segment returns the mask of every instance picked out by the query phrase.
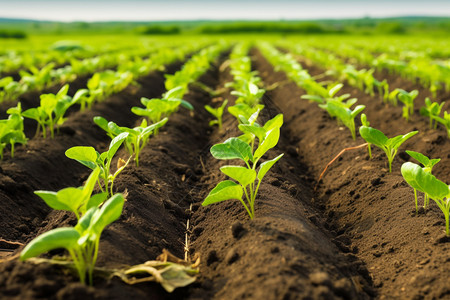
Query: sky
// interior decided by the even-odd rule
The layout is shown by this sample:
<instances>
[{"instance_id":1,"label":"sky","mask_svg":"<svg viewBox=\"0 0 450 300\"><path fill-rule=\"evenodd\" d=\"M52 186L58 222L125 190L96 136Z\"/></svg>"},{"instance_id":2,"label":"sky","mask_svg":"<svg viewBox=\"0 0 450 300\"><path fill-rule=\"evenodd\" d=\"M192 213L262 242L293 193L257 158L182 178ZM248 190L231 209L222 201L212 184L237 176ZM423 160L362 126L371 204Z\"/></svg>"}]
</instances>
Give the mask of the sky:
<instances>
[{"instance_id":1,"label":"sky","mask_svg":"<svg viewBox=\"0 0 450 300\"><path fill-rule=\"evenodd\" d=\"M424 16L445 16L450 17L450 0L339 0L249 0L230 0L226 1L210 0L137 0L122 1L114 0L47 0L43 1L25 0L0 0L0 17L7 18L21 18L69 22L76 21L144 21L221 19L266 19L270 20L289 19L310 19L329 18L333 19L346 18L403 16L419 15Z\"/></svg>"}]
</instances>

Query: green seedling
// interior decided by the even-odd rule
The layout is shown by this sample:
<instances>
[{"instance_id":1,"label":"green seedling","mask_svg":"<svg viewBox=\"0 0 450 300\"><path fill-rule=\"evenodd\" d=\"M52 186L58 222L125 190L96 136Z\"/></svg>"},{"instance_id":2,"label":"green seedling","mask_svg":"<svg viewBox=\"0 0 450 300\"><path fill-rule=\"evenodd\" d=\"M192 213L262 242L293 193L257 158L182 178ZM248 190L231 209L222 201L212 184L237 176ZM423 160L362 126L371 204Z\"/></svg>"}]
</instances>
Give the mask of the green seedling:
<instances>
[{"instance_id":1,"label":"green seedling","mask_svg":"<svg viewBox=\"0 0 450 300\"><path fill-rule=\"evenodd\" d=\"M209 122L209 126L211 126L218 125L219 131L220 133L222 130L222 116L225 108L228 102L228 100L224 100L221 106L214 108L209 105L205 105L204 108L217 119Z\"/></svg>"},{"instance_id":2,"label":"green seedling","mask_svg":"<svg viewBox=\"0 0 450 300\"><path fill-rule=\"evenodd\" d=\"M418 165L410 162L405 162L401 168L401 172L405 180L409 185L415 189L428 194L430 198L434 200L443 213L445 218L446 235L450 236L449 220L450 210L450 187L445 183L436 178L435 176L430 173L426 171Z\"/></svg>"},{"instance_id":3,"label":"green seedling","mask_svg":"<svg viewBox=\"0 0 450 300\"><path fill-rule=\"evenodd\" d=\"M78 220L91 208L100 206L107 198L107 193L101 193L91 196L100 174L100 168L95 168L87 180L84 186L80 188L69 187L56 192L40 190L35 192L35 194L42 198L48 206L56 210L65 210L73 212Z\"/></svg>"},{"instance_id":4,"label":"green seedling","mask_svg":"<svg viewBox=\"0 0 450 300\"><path fill-rule=\"evenodd\" d=\"M36 108L31 108L23 112L22 115L24 117L36 120L38 123L36 134L37 136L42 128L42 136L46 139L46 127L48 127L51 134L51 138L54 138L54 130L56 125L65 122L63 117L68 108L78 101L78 97L81 97L81 94L75 95L73 98L67 95L70 86L66 84L59 90L57 94L42 94L40 97L40 106Z\"/></svg>"},{"instance_id":5,"label":"green seedling","mask_svg":"<svg viewBox=\"0 0 450 300\"><path fill-rule=\"evenodd\" d=\"M331 116L337 117L351 132L353 140L357 139L356 138L355 125L355 117L365 109L365 105L358 105L352 110L344 105L340 102L331 100L324 105L320 105L321 107L324 106Z\"/></svg>"},{"instance_id":6,"label":"green seedling","mask_svg":"<svg viewBox=\"0 0 450 300\"><path fill-rule=\"evenodd\" d=\"M118 167L115 173L111 175L111 164L114 156L119 148L128 136L128 132L123 132L111 140L108 151L101 154L92 147L88 146L76 146L68 149L65 153L67 157L75 160L93 170L99 167L100 171L99 177L103 182L103 186L99 181L99 186L102 192L106 192L110 197L113 193L113 188L114 180L123 169L125 168L129 161L126 162L119 159Z\"/></svg>"},{"instance_id":7,"label":"green seedling","mask_svg":"<svg viewBox=\"0 0 450 300\"><path fill-rule=\"evenodd\" d=\"M231 94L238 97L236 100L236 103L244 103L250 106L251 107L253 107L259 104L261 100L260 100L266 91L266 90L258 87L255 83L251 82L245 82L239 90L232 91Z\"/></svg>"},{"instance_id":8,"label":"green seedling","mask_svg":"<svg viewBox=\"0 0 450 300\"><path fill-rule=\"evenodd\" d=\"M415 99L418 95L418 91L414 90L410 92L406 92L405 90L401 89L397 89L398 91L397 98L404 104L403 109L403 117L408 121L409 121L409 117L414 113L414 101Z\"/></svg>"},{"instance_id":9,"label":"green seedling","mask_svg":"<svg viewBox=\"0 0 450 300\"><path fill-rule=\"evenodd\" d=\"M6 76L8 77L1 78L0 81L0 103L10 100L14 100L18 97L23 94L27 91L28 87L26 84L22 84L13 80L14 79L10 76Z\"/></svg>"},{"instance_id":10,"label":"green seedling","mask_svg":"<svg viewBox=\"0 0 450 300\"><path fill-rule=\"evenodd\" d=\"M413 131L408 133L404 135L399 135L395 137L391 138L387 138L384 133L374 128L366 126L360 126L359 131L361 136L366 142L374 145L378 147L384 151L388 159L389 168L389 172L392 172L392 162L396 155L399 147L407 140L419 132L417 131Z\"/></svg>"},{"instance_id":11,"label":"green seedling","mask_svg":"<svg viewBox=\"0 0 450 300\"><path fill-rule=\"evenodd\" d=\"M361 115L361 122L362 126L369 127L370 125L370 123L367 119L366 115L363 112ZM369 158L372 159L371 146L371 144L370 143L366 143L368 144L368 150Z\"/></svg>"},{"instance_id":12,"label":"green seedling","mask_svg":"<svg viewBox=\"0 0 450 300\"><path fill-rule=\"evenodd\" d=\"M406 153L410 155L413 158L420 162L420 163L425 167L423 168L425 172L431 173L432 171L433 166L437 164L441 159L430 159L424 155L418 152L407 150L406 149ZM424 197L424 204L423 206L425 210L429 204L429 196L425 192ZM415 203L416 209L416 213L418 213L417 192L416 188L415 190L414 188Z\"/></svg>"},{"instance_id":13,"label":"green seedling","mask_svg":"<svg viewBox=\"0 0 450 300\"><path fill-rule=\"evenodd\" d=\"M29 89L34 90L41 90L51 83L52 79L51 73L54 67L55 67L55 63L52 62L43 67L44 68L39 69L34 66L29 66L29 72L24 70L19 71L21 78L20 83L27 85Z\"/></svg>"},{"instance_id":14,"label":"green seedling","mask_svg":"<svg viewBox=\"0 0 450 300\"><path fill-rule=\"evenodd\" d=\"M348 99L350 96L350 94L344 94L340 96L336 96L337 93L341 90L344 85L340 83L337 84L333 84L328 86L326 91L326 95L322 95L321 93L315 93L311 95L302 95L301 97L302 99L306 99L310 101L318 103L320 107L320 105L326 105L327 102L331 100L338 102L344 103L345 99L346 100L345 104L348 108L352 106L356 101L356 98Z\"/></svg>"},{"instance_id":15,"label":"green seedling","mask_svg":"<svg viewBox=\"0 0 450 300\"><path fill-rule=\"evenodd\" d=\"M375 79L374 82L374 86L377 88L380 99L386 102L388 101L389 93L389 85L385 78L383 81L379 81Z\"/></svg>"},{"instance_id":16,"label":"green seedling","mask_svg":"<svg viewBox=\"0 0 450 300\"><path fill-rule=\"evenodd\" d=\"M251 107L248 105L244 103L238 103L233 106L229 106L228 108L228 112L236 118L241 124L246 121L242 121L250 119L253 114L260 111L264 108L264 105L260 104L255 106L256 107Z\"/></svg>"},{"instance_id":17,"label":"green seedling","mask_svg":"<svg viewBox=\"0 0 450 300\"><path fill-rule=\"evenodd\" d=\"M3 154L4 150L8 144L11 145L11 149L10 154L13 159L15 151L15 144L19 143L23 145L27 143L27 139L24 133L23 118L21 112L21 103L19 102L17 106L8 109L7 112L9 115L8 119L4 120L0 120L0 159L3 160Z\"/></svg>"},{"instance_id":18,"label":"green seedling","mask_svg":"<svg viewBox=\"0 0 450 300\"><path fill-rule=\"evenodd\" d=\"M425 102L425 106L420 108L420 114L424 116L429 117L430 123L429 121L430 129L434 128L435 130L437 127L437 122L436 120L433 127L433 120L440 116L441 111L445 102L443 102L440 104L436 102L432 102L429 97L426 97Z\"/></svg>"},{"instance_id":19,"label":"green seedling","mask_svg":"<svg viewBox=\"0 0 450 300\"><path fill-rule=\"evenodd\" d=\"M281 114L269 121L262 127L257 125L243 124L239 126L241 131L252 136L253 140L258 137L259 144L254 152L251 145L239 138L234 137L230 138L223 143L214 145L211 149L211 153L216 159L227 160L238 159L244 162L246 166L231 165L227 165L220 168L223 173L235 181L229 180L225 180L219 183L208 195L202 204L204 206L223 201L235 199L240 201L252 220L255 216L255 200L263 178L270 169L283 155L283 153L271 160L265 161L259 165L258 171L256 171L259 161L263 155L277 144L280 136L280 128L283 122L283 117ZM245 194L245 201L242 199Z\"/></svg>"},{"instance_id":20,"label":"green seedling","mask_svg":"<svg viewBox=\"0 0 450 300\"><path fill-rule=\"evenodd\" d=\"M106 201L102 207L93 206L79 219L76 227L68 227L53 229L39 236L30 242L23 250L19 256L22 261L35 257L52 250L62 248L67 249L77 270L81 282L86 284L86 276L87 274L89 284L93 285L93 273L98 255L100 237L105 227L119 218L122 212L124 201L124 196L120 194L116 194Z\"/></svg>"},{"instance_id":21,"label":"green seedling","mask_svg":"<svg viewBox=\"0 0 450 300\"><path fill-rule=\"evenodd\" d=\"M141 124L141 125L134 128L122 127L113 122L109 122L102 117L95 117L94 122L100 127L107 132L110 137L116 137L124 133L129 133L125 141L125 146L132 157L134 154L134 158L137 168L139 165L139 155L141 151L145 146L148 142L150 135L157 130L167 123L168 119L165 118L158 122L147 126L147 121L144 119Z\"/></svg>"},{"instance_id":22,"label":"green seedling","mask_svg":"<svg viewBox=\"0 0 450 300\"><path fill-rule=\"evenodd\" d=\"M446 111L445 110L443 118L439 117L434 117L435 120L445 126L446 130L447 130L448 138L450 138L450 113L449 113Z\"/></svg>"}]
</instances>

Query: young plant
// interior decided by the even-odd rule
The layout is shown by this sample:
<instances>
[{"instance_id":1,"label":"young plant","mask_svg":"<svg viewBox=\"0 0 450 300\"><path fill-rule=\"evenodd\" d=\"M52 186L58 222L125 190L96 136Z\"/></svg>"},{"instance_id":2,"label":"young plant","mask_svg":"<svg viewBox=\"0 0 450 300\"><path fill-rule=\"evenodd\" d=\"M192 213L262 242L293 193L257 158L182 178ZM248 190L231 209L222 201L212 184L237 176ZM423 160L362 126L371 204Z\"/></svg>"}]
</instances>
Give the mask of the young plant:
<instances>
[{"instance_id":1,"label":"young plant","mask_svg":"<svg viewBox=\"0 0 450 300\"><path fill-rule=\"evenodd\" d=\"M409 185L415 189L428 194L430 198L434 200L443 213L444 215L446 227L446 235L450 237L449 215L450 217L450 187L445 183L436 178L435 176L430 173L426 171L418 165L410 162L405 162L401 168L401 172L405 180Z\"/></svg>"},{"instance_id":2,"label":"young plant","mask_svg":"<svg viewBox=\"0 0 450 300\"><path fill-rule=\"evenodd\" d=\"M4 150L8 144L11 145L11 149L10 154L13 159L15 151L15 144L19 143L23 145L27 143L27 139L24 133L23 118L21 112L21 103L19 102L17 106L8 109L7 112L9 115L8 119L4 120L0 120L0 159L3 160L3 154Z\"/></svg>"},{"instance_id":3,"label":"young plant","mask_svg":"<svg viewBox=\"0 0 450 300\"><path fill-rule=\"evenodd\" d=\"M419 132L417 131L413 131L408 133L404 135L399 135L395 137L391 138L387 138L385 134L378 130L374 128L366 126L360 126L359 131L361 136L366 142L374 145L378 147L384 151L388 159L389 168L389 172L392 172L392 162L397 153L399 147L407 140Z\"/></svg>"},{"instance_id":4,"label":"young plant","mask_svg":"<svg viewBox=\"0 0 450 300\"><path fill-rule=\"evenodd\" d=\"M220 133L222 130L222 116L225 108L228 102L228 100L224 100L221 106L214 108L209 105L205 105L204 108L217 119L209 122L209 126L218 125L219 131Z\"/></svg>"},{"instance_id":5,"label":"young plant","mask_svg":"<svg viewBox=\"0 0 450 300\"><path fill-rule=\"evenodd\" d=\"M22 114L24 117L36 120L38 124L36 135L38 135L41 128L42 132L44 138L46 138L46 127L48 127L51 134L51 138L54 138L54 131L55 125L64 123L63 117L68 108L78 101L78 98L75 97L73 98L67 95L69 87L70 86L66 84L59 90L57 94L42 94L40 97L40 106L36 108L31 108L23 112ZM78 97L82 96L79 93L77 96Z\"/></svg>"},{"instance_id":6,"label":"young plant","mask_svg":"<svg viewBox=\"0 0 450 300\"><path fill-rule=\"evenodd\" d=\"M437 127L437 122L436 120L433 127L433 120L440 116L441 111L443 106L446 102L443 102L440 104L436 102L432 102L429 97L426 97L425 102L425 106L420 108L420 114L424 116L429 117L430 123L430 129L434 128L435 130Z\"/></svg>"},{"instance_id":7,"label":"young plant","mask_svg":"<svg viewBox=\"0 0 450 300\"><path fill-rule=\"evenodd\" d=\"M434 117L435 120L445 126L445 127L447 131L448 136L450 139L450 113L449 113L446 111L445 110L443 118L439 117Z\"/></svg>"},{"instance_id":8,"label":"young plant","mask_svg":"<svg viewBox=\"0 0 450 300\"><path fill-rule=\"evenodd\" d=\"M408 154L413 158L420 162L424 167L425 168L423 168L425 172L431 173L432 171L433 166L437 164L441 159L430 159L424 155L418 152L407 150L406 151L407 155ZM424 209L428 207L429 201L429 196L425 192L424 197L424 203L423 207ZM416 188L415 190L414 188L415 203L416 209L416 213L418 213L417 194Z\"/></svg>"},{"instance_id":9,"label":"young plant","mask_svg":"<svg viewBox=\"0 0 450 300\"><path fill-rule=\"evenodd\" d=\"M405 121L409 121L409 116L413 114L414 112L414 101L415 99L418 95L418 91L414 90L410 92L409 93L402 89L397 89L398 91L397 98L404 104L403 109L403 117L407 120Z\"/></svg>"},{"instance_id":10,"label":"young plant","mask_svg":"<svg viewBox=\"0 0 450 300\"><path fill-rule=\"evenodd\" d=\"M92 207L98 207L106 200L108 195L104 192L91 196L100 174L101 169L97 167L92 172L83 187L79 188L69 187L56 192L40 190L33 192L43 199L48 206L56 210L65 210L73 212L78 220Z\"/></svg>"},{"instance_id":11,"label":"young plant","mask_svg":"<svg viewBox=\"0 0 450 300\"><path fill-rule=\"evenodd\" d=\"M99 186L102 192L106 192L109 196L113 195L113 188L114 180L118 175L126 166L129 160L125 163L119 159L118 168L114 174L110 174L111 165L114 155L128 136L128 132L124 132L112 139L108 151L104 152L101 154L92 147L88 146L76 146L68 149L65 153L66 157L73 159L94 170L99 167L100 171L99 178L103 181L103 186L99 181Z\"/></svg>"},{"instance_id":12,"label":"young plant","mask_svg":"<svg viewBox=\"0 0 450 300\"><path fill-rule=\"evenodd\" d=\"M91 286L93 283L93 273L98 255L100 237L105 227L119 218L122 212L124 201L124 196L120 194L116 194L106 201L102 207L94 206L89 209L79 220L75 227L66 227L53 229L39 236L30 242L23 250L20 255L20 259L23 261L40 255L51 250L63 248L67 249L72 259L79 276L81 282L86 284L86 275Z\"/></svg>"},{"instance_id":13,"label":"young plant","mask_svg":"<svg viewBox=\"0 0 450 300\"><path fill-rule=\"evenodd\" d=\"M330 115L338 118L351 132L353 140L357 139L356 138L355 125L355 117L365 109L365 105L358 105L352 110L341 103L333 100L331 100L326 103L326 109Z\"/></svg>"},{"instance_id":14,"label":"young plant","mask_svg":"<svg viewBox=\"0 0 450 300\"><path fill-rule=\"evenodd\" d=\"M344 94L340 96L335 95L341 90L344 85L340 83L337 84L333 84L328 86L326 90L322 91L323 87L320 91L315 92L314 94L302 95L301 98L306 99L313 102L317 102L319 105L325 105L328 101L332 100L343 103L346 99L345 105L349 108L356 102L356 99L354 98L347 100L350 97L350 94ZM325 92L325 95L322 94ZM321 107L325 109L327 108Z\"/></svg>"},{"instance_id":15,"label":"young plant","mask_svg":"<svg viewBox=\"0 0 450 300\"><path fill-rule=\"evenodd\" d=\"M228 139L223 143L214 145L210 151L214 158L225 160L238 159L244 162L246 166L232 165L227 165L220 168L223 173L234 180L225 180L219 183L208 195L202 204L204 206L222 201L236 199L240 201L249 215L250 219L255 218L255 201L261 182L265 175L270 169L283 155L282 154L272 159L259 164L258 172L256 171L259 161L264 154L278 143L280 132L280 128L283 122L283 115L280 114L270 120L262 127L258 126L255 122L253 125L247 124L240 124L240 129L247 137L250 136L250 144L244 141L240 138L233 137ZM255 151L253 148L255 138L258 138L259 144ZM245 202L243 197L245 194Z\"/></svg>"},{"instance_id":16,"label":"young plant","mask_svg":"<svg viewBox=\"0 0 450 300\"><path fill-rule=\"evenodd\" d=\"M134 128L120 127L115 123L98 116L99 117L94 117L94 122L100 127L107 132L110 137L116 137L123 133L129 133L125 141L125 146L132 157L134 154L134 159L136 163L136 167L140 166L139 165L139 155L141 151L148 142L150 134L154 132L164 125L169 119L165 118L158 122L147 126L147 121L144 119L141 124L141 125Z\"/></svg>"}]
</instances>

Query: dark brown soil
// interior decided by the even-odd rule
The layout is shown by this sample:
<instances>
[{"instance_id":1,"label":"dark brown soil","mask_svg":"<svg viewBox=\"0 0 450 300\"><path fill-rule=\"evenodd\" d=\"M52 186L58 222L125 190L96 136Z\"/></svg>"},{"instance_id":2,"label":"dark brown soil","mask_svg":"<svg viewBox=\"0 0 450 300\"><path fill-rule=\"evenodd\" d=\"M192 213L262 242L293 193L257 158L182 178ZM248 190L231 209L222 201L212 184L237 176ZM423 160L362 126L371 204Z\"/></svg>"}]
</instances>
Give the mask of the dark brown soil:
<instances>
[{"instance_id":1,"label":"dark brown soil","mask_svg":"<svg viewBox=\"0 0 450 300\"><path fill-rule=\"evenodd\" d=\"M186 99L195 106L194 115L181 108L142 152L139 169L130 164L116 180L115 188L120 192L129 192L122 217L107 228L102 236L98 266L115 267L152 260L165 248L182 258L186 221L190 218L190 254L201 256L200 272L197 283L169 294L156 284L150 283L128 286L118 280L95 279L95 288L79 285L76 278L60 267L43 264L38 266L12 259L22 248L0 240L0 247L14 252L0 251L4 259L0 264L0 294L2 299L341 299L444 299L450 297L450 286L445 279L450 274L447 255L450 245L443 236L443 216L435 207L415 217L412 189L404 183L399 170L401 163L408 159L403 150L409 149L442 159L433 172L444 181L449 181L449 142L443 130L429 131L426 120L419 119L406 123L401 118L401 107L391 109L347 86L344 92L353 92L367 107L365 111L370 122L391 136L418 128L421 132L405 145L395 161L392 175L387 172L384 154L374 148L374 159L370 161L363 149L346 153L331 166L315 192L314 187L321 170L341 149L363 143L362 139L352 140L348 129L340 127L314 104L299 98L304 92L291 82L266 93L264 100L266 106L261 117L261 123L282 111L285 120L279 145L269 152L267 159L284 152L285 155L267 175L257 199L255 220L251 222L239 202L225 202L205 207L200 205L206 195L223 177L218 168L228 162L214 160L209 153L210 146L237 134L236 122L228 113L224 118L224 133L208 127L210 117L202 105L215 103L207 93L193 86ZM92 111L72 114L54 140L32 139L27 147L19 149L16 158L2 161L0 184L1 205L0 236L8 241L26 243L37 235L52 228L73 224L75 219L65 212L52 212L32 191L39 189L57 190L69 186L81 185L88 175L88 169L64 157L64 151L74 145L91 145L103 151L109 142L107 136L91 122L96 114L126 126L136 125L139 119L129 111L132 106L139 105L140 96L157 97L163 92L163 73L153 73L141 81L141 88L130 88L94 107ZM255 68L267 85L286 80L285 74L275 71L255 49L252 53ZM211 88L220 88L231 79L228 68L221 71L217 63L200 80ZM310 72L318 74L323 71L311 65ZM234 102L226 91L223 96ZM193 202L193 214L187 209ZM122 149L118 156L127 157Z\"/></svg>"},{"instance_id":2,"label":"dark brown soil","mask_svg":"<svg viewBox=\"0 0 450 300\"><path fill-rule=\"evenodd\" d=\"M407 149L418 151L433 158L442 158L441 162L435 166L434 174L443 181L449 182L449 141L444 130L429 130L427 120L416 114L409 123L401 118L401 107L393 107L382 104L378 98L372 98L354 88L346 86L342 91L358 98L358 103L366 105L365 112L372 126L381 130L389 136L401 134L414 130L420 130L419 134L403 145L394 161L392 174L387 173L387 160L381 150L375 148L373 160L369 161L366 150L347 152L330 167L319 187L316 197L318 207L323 209L324 224L339 237L344 235L347 242L342 249L354 252L366 265L380 299L444 299L450 296L450 285L443 278L449 275L448 254L449 245L444 237L443 215L433 203L431 209L416 216L414 212L414 199L412 190L404 181L400 173L400 165L410 157L403 151ZM347 128L342 128L316 105L300 99L303 92L292 83L267 94L284 114L286 121L286 130L301 159L309 166L310 174L317 178L327 163L344 148L358 145L364 142L360 137L354 142ZM272 68L256 52L257 66L268 84L285 79L284 74L274 73ZM324 71L312 66L306 66L312 75L320 74ZM421 88L420 93L426 93Z\"/></svg>"}]
</instances>

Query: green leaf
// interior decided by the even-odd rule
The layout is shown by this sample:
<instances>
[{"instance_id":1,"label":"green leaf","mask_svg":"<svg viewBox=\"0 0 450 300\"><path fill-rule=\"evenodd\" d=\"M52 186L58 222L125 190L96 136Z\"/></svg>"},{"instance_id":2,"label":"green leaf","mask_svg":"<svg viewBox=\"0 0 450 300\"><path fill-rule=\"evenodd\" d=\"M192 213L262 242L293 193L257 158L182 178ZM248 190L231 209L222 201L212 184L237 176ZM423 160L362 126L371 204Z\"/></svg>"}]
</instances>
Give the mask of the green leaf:
<instances>
[{"instance_id":1,"label":"green leaf","mask_svg":"<svg viewBox=\"0 0 450 300\"><path fill-rule=\"evenodd\" d=\"M280 155L271 160L266 161L260 165L259 170L257 176L258 180L260 180L261 181L265 175L271 168L284 154L280 154Z\"/></svg>"},{"instance_id":2,"label":"green leaf","mask_svg":"<svg viewBox=\"0 0 450 300\"><path fill-rule=\"evenodd\" d=\"M78 213L78 210L83 200L83 191L80 189L72 187L70 187L61 190L57 192L57 196L59 201L66 204L66 205L70 207L70 211Z\"/></svg>"},{"instance_id":3,"label":"green leaf","mask_svg":"<svg viewBox=\"0 0 450 300\"><path fill-rule=\"evenodd\" d=\"M97 162L98 154L94 148L89 146L76 146L66 150L65 154L67 157L78 161L84 165L94 170L97 166Z\"/></svg>"},{"instance_id":4,"label":"green leaf","mask_svg":"<svg viewBox=\"0 0 450 300\"><path fill-rule=\"evenodd\" d=\"M76 224L75 228L80 234L81 236L89 228L91 221L92 217L97 210L99 210L99 208L97 207L91 207L78 221L77 226Z\"/></svg>"},{"instance_id":5,"label":"green leaf","mask_svg":"<svg viewBox=\"0 0 450 300\"><path fill-rule=\"evenodd\" d=\"M446 197L450 197L450 190L448 185L443 182L439 180L432 174L424 171L419 165L409 162L403 164L401 168L401 172L405 180L408 184L414 188L427 194L433 199L437 200L441 200Z\"/></svg>"},{"instance_id":6,"label":"green leaf","mask_svg":"<svg viewBox=\"0 0 450 300\"><path fill-rule=\"evenodd\" d=\"M273 118L265 123L263 127L266 131L268 131L274 128L281 128L281 127L283 124L283 114L278 114Z\"/></svg>"},{"instance_id":7,"label":"green leaf","mask_svg":"<svg viewBox=\"0 0 450 300\"><path fill-rule=\"evenodd\" d=\"M107 150L107 155L108 159L112 159L112 158L115 154L123 142L128 136L129 133L127 132L122 132L122 133L115 137L111 142L109 148L108 152Z\"/></svg>"},{"instance_id":8,"label":"green leaf","mask_svg":"<svg viewBox=\"0 0 450 300\"><path fill-rule=\"evenodd\" d=\"M96 234L100 234L106 226L118 219L121 215L124 203L124 198L122 194L114 194L111 198L107 200L99 210L95 212L92 218L91 223L92 228Z\"/></svg>"},{"instance_id":9,"label":"green leaf","mask_svg":"<svg viewBox=\"0 0 450 300\"><path fill-rule=\"evenodd\" d=\"M228 180L226 180L221 182L212 190L210 192L201 205L203 206L227 200L234 199L241 200L243 195L243 190L241 186L235 182Z\"/></svg>"},{"instance_id":10,"label":"green leaf","mask_svg":"<svg viewBox=\"0 0 450 300\"><path fill-rule=\"evenodd\" d=\"M363 139L367 142L379 147L383 149L388 140L388 138L380 131L374 128L365 126L361 126L359 129L360 134Z\"/></svg>"},{"instance_id":11,"label":"green leaf","mask_svg":"<svg viewBox=\"0 0 450 300\"><path fill-rule=\"evenodd\" d=\"M259 158L263 156L268 150L276 146L278 142L280 135L280 129L278 128L274 128L272 129L266 133L266 135L264 139L259 145L254 154L254 158Z\"/></svg>"},{"instance_id":12,"label":"green leaf","mask_svg":"<svg viewBox=\"0 0 450 300\"><path fill-rule=\"evenodd\" d=\"M264 138L267 131L265 128L259 126L246 124L239 124L238 127L244 134L250 134L257 137L261 142Z\"/></svg>"},{"instance_id":13,"label":"green leaf","mask_svg":"<svg viewBox=\"0 0 450 300\"><path fill-rule=\"evenodd\" d=\"M20 260L25 260L32 257L35 257L41 254L54 249L63 248L70 249L75 247L80 236L79 232L75 228L71 227L66 227L64 228L59 228L51 230L39 236L30 242L23 250L20 255Z\"/></svg>"},{"instance_id":14,"label":"green leaf","mask_svg":"<svg viewBox=\"0 0 450 300\"><path fill-rule=\"evenodd\" d=\"M88 201L86 205L86 209L87 211L93 207L97 207L101 204L107 199L108 195L107 191L102 193L99 193L92 196Z\"/></svg>"},{"instance_id":15,"label":"green leaf","mask_svg":"<svg viewBox=\"0 0 450 300\"><path fill-rule=\"evenodd\" d=\"M228 165L220 168L221 171L226 175L237 181L245 188L249 184L254 182L256 177L256 173L255 170L240 166L234 166Z\"/></svg>"},{"instance_id":16,"label":"green leaf","mask_svg":"<svg viewBox=\"0 0 450 300\"><path fill-rule=\"evenodd\" d=\"M232 159L241 159L248 163L249 160L253 161L253 157L250 145L244 142L237 138L233 137L228 139L223 143L212 146L210 150L211 154L217 159L229 160Z\"/></svg>"},{"instance_id":17,"label":"green leaf","mask_svg":"<svg viewBox=\"0 0 450 300\"><path fill-rule=\"evenodd\" d=\"M185 100L181 100L181 106L182 106L187 109L192 111L193 109L194 111L194 107L189 102Z\"/></svg>"},{"instance_id":18,"label":"green leaf","mask_svg":"<svg viewBox=\"0 0 450 300\"><path fill-rule=\"evenodd\" d=\"M96 124L102 129L107 132L109 132L108 123L108 121L104 118L100 116L97 116L93 118L94 123Z\"/></svg>"},{"instance_id":19,"label":"green leaf","mask_svg":"<svg viewBox=\"0 0 450 300\"><path fill-rule=\"evenodd\" d=\"M53 209L58 210L64 210L71 211L71 207L66 203L62 202L58 199L57 194L56 192L40 190L33 192L37 195L43 199L47 205Z\"/></svg>"},{"instance_id":20,"label":"green leaf","mask_svg":"<svg viewBox=\"0 0 450 300\"><path fill-rule=\"evenodd\" d=\"M87 205L92 193L101 171L99 167L98 167L94 169L94 170L90 175L86 181L86 182L82 190L82 203L81 213L85 213L90 207L85 206Z\"/></svg>"},{"instance_id":21,"label":"green leaf","mask_svg":"<svg viewBox=\"0 0 450 300\"><path fill-rule=\"evenodd\" d=\"M329 91L328 93L330 97L334 97L337 92L344 86L342 83L337 83L339 84L334 85Z\"/></svg>"},{"instance_id":22,"label":"green leaf","mask_svg":"<svg viewBox=\"0 0 450 300\"><path fill-rule=\"evenodd\" d=\"M406 153L410 155L411 157L415 159L419 162L424 166L426 167L430 165L430 159L421 153L414 151L406 150Z\"/></svg>"},{"instance_id":23,"label":"green leaf","mask_svg":"<svg viewBox=\"0 0 450 300\"><path fill-rule=\"evenodd\" d=\"M413 131L404 135L400 135L395 137L388 140L387 144L391 147L395 149L398 149L400 146L402 144L411 137L418 133L418 131Z\"/></svg>"}]
</instances>

